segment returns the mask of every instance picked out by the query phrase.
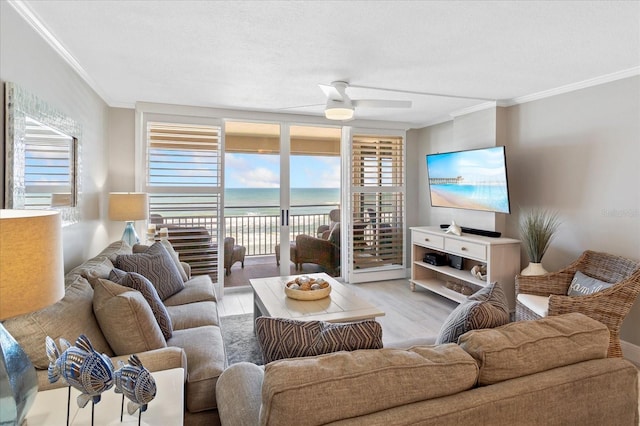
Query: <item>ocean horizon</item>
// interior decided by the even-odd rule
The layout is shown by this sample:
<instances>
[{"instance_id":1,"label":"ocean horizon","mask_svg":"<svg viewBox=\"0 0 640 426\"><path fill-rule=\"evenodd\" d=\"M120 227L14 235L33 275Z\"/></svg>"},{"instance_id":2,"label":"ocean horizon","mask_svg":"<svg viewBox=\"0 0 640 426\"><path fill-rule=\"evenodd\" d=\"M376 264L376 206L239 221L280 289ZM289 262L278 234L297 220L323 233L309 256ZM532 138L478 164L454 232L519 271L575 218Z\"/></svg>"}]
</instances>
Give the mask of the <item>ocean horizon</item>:
<instances>
[{"instance_id":1,"label":"ocean horizon","mask_svg":"<svg viewBox=\"0 0 640 426\"><path fill-rule=\"evenodd\" d=\"M280 197L280 188L226 188L224 192L225 200L225 216L279 215L280 211L279 201ZM290 215L327 213L340 204L340 188L290 188L290 202L291 208Z\"/></svg>"}]
</instances>

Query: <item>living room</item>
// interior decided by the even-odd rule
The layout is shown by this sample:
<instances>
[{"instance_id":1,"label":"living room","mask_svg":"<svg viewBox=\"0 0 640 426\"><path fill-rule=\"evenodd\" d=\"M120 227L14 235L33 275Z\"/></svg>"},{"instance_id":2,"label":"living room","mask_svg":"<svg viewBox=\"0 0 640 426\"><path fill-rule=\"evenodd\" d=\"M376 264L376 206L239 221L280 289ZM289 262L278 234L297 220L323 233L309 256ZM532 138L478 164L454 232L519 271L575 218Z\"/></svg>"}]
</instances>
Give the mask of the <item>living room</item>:
<instances>
[{"instance_id":1,"label":"living room","mask_svg":"<svg viewBox=\"0 0 640 426\"><path fill-rule=\"evenodd\" d=\"M577 55L577 51L552 49L553 42L545 46L550 56L528 55L525 47L520 57L501 57L498 48L493 59L507 70L521 62L543 62L560 77L561 83L524 92L508 97L510 103L494 103L478 109L453 108L444 116L424 116L420 125L406 125L403 119L363 119L360 125L406 131L406 247L409 254L409 227L449 223L453 220L462 226L501 231L506 237L519 238L519 222L526 211L537 208L557 211L562 222L543 261L548 271L558 271L589 249L640 260L640 192L635 187L640 181L637 160L640 156L640 59L639 2L611 2L611 7L598 8L598 2L563 4L578 15L586 7L584 26L592 26L593 33L581 29L566 35L571 47L594 44L594 36L606 39L597 55L584 48L575 68L589 69L590 73L565 74L562 58ZM82 123L82 181L81 221L63 229L64 267L66 273L121 237L122 223L108 221L108 196L111 191L136 191L136 133L139 127L136 106L121 103L116 93L106 95L93 75L80 75L58 52L32 25L37 20L37 3L3 1L0 5L1 35L0 81L19 84ZM431 207L425 164L426 154L504 145L507 150L511 215ZM330 123L321 116L232 109L222 110L219 106L184 104L179 97L184 76L172 75L175 87L156 87L157 91L175 94L175 100L151 104L158 111L184 111L196 116L237 118L281 121L302 120L316 124ZM625 357L640 365L640 304L637 300L620 328ZM320 84L347 77L357 78L352 63L342 76L338 70L328 70ZM106 54L111 50L108 44L83 47L99 51L112 64L121 60ZM462 63L456 79L471 82L475 77ZM403 89L401 69L394 80L378 86ZM439 93L446 91L437 85L424 84L420 90ZM285 78L280 84L294 91L308 89L291 85ZM525 267L529 260L522 249L520 266ZM33 22L24 16L24 9L34 11ZM509 25L505 38L519 30ZM450 89L447 93L481 96ZM556 7L546 3L537 3L539 9ZM357 62L359 53L343 54ZM561 20L572 21L571 15L556 15ZM461 54L471 54L468 47L460 46ZM463 16L462 23L473 21L474 16ZM367 73L362 73L360 83L365 86ZM417 70L429 80L428 70ZM544 25L535 29L542 38ZM255 92L262 83L250 83ZM549 24L549 31L559 25L554 21ZM527 75L528 81L535 81L537 75ZM243 2L249 10L257 5ZM91 28L91 21L80 24ZM42 23L48 24L43 12ZM0 119L5 124L4 110Z\"/></svg>"}]
</instances>

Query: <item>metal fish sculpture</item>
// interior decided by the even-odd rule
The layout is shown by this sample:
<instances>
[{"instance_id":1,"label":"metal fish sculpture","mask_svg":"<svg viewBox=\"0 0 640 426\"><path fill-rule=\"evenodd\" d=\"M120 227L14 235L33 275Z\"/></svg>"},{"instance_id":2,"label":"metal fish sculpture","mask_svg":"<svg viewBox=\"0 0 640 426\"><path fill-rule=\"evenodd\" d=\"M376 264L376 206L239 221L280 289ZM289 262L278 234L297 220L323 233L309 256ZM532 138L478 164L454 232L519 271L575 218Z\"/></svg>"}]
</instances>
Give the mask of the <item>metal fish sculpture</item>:
<instances>
[{"instance_id":1,"label":"metal fish sculpture","mask_svg":"<svg viewBox=\"0 0 640 426\"><path fill-rule=\"evenodd\" d=\"M61 378L68 384L81 392L77 399L78 406L83 409L91 399L95 405L100 401L102 393L112 387L114 383L113 365L109 357L96 351L88 338L84 335L80 335L76 341L76 345L72 346L64 339L60 339L62 354L58 349L54 341L47 335L46 340L46 352L49 359L48 377L51 384Z\"/></svg>"},{"instance_id":2,"label":"metal fish sculpture","mask_svg":"<svg viewBox=\"0 0 640 426\"><path fill-rule=\"evenodd\" d=\"M115 387L115 392L124 394L130 401L127 405L127 412L131 415L138 409L142 412L146 411L148 403L156 397L156 384L154 379L150 372L143 366L137 355L133 354L128 360L128 364L124 364L122 361L118 361L119 369L114 373Z\"/></svg>"}]
</instances>

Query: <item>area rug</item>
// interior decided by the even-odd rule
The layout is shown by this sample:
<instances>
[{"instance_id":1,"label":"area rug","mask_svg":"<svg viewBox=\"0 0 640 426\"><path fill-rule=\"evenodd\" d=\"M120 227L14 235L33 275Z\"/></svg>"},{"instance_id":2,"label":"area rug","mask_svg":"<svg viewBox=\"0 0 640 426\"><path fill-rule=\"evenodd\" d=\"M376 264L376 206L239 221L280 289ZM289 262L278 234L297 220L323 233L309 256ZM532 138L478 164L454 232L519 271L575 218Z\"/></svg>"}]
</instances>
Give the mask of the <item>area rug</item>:
<instances>
[{"instance_id":1,"label":"area rug","mask_svg":"<svg viewBox=\"0 0 640 426\"><path fill-rule=\"evenodd\" d=\"M253 313L245 314L221 317L221 330L227 356L228 366L240 362L250 362L259 365L263 365L262 354L257 339L254 332L254 318Z\"/></svg>"}]
</instances>

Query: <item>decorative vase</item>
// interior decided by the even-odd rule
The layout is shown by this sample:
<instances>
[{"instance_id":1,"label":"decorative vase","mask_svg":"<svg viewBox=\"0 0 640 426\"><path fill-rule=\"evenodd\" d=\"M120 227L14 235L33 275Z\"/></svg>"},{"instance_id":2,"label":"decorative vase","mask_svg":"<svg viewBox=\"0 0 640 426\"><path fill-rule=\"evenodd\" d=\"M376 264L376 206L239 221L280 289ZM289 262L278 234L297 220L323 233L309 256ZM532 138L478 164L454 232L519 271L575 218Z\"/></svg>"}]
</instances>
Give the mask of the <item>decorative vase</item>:
<instances>
[{"instance_id":1,"label":"decorative vase","mask_svg":"<svg viewBox=\"0 0 640 426\"><path fill-rule=\"evenodd\" d=\"M530 276L543 275L549 273L544 268L541 263L530 262L528 266L524 269L521 271L521 275Z\"/></svg>"}]
</instances>

